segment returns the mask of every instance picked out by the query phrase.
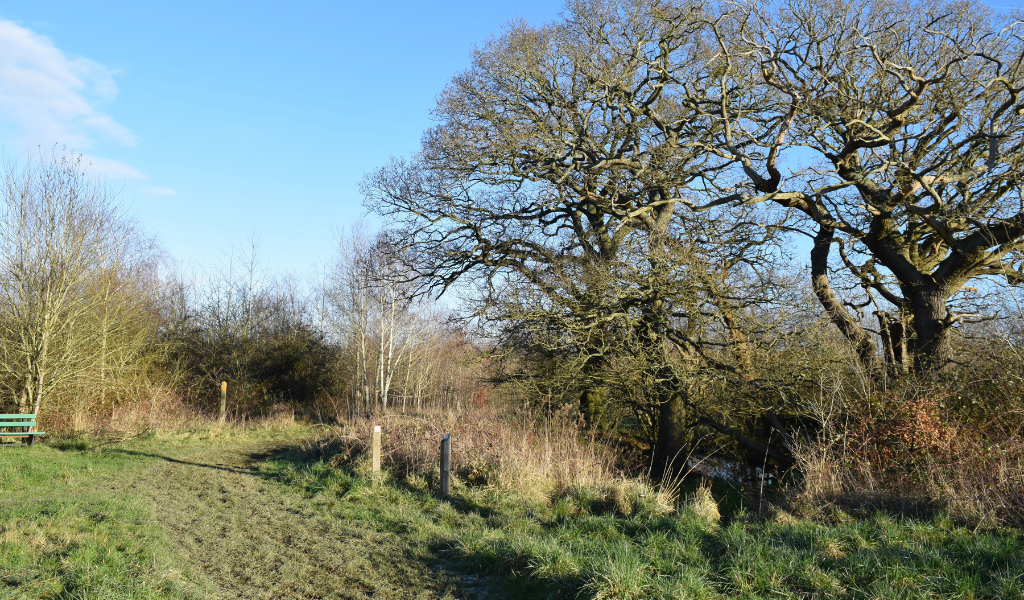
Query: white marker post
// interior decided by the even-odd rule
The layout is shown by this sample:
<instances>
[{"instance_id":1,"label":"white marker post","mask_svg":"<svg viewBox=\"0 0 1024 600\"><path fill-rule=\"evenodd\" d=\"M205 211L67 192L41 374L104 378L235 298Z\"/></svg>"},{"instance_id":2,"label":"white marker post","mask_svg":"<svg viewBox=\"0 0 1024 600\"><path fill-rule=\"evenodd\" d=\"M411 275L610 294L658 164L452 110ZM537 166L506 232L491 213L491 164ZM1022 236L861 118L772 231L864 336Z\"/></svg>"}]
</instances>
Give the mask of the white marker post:
<instances>
[{"instance_id":1,"label":"white marker post","mask_svg":"<svg viewBox=\"0 0 1024 600\"><path fill-rule=\"evenodd\" d=\"M380 471L381 461L381 426L374 426L372 441L372 472L377 475Z\"/></svg>"}]
</instances>

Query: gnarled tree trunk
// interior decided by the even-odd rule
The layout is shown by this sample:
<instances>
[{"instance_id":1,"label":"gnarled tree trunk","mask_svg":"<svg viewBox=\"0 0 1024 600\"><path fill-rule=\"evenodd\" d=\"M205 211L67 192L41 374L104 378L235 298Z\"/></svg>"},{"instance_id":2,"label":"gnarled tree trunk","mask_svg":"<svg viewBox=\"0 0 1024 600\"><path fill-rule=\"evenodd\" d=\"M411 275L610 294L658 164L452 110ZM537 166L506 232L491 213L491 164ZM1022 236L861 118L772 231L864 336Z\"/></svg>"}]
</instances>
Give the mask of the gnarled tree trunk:
<instances>
[{"instance_id":1,"label":"gnarled tree trunk","mask_svg":"<svg viewBox=\"0 0 1024 600\"><path fill-rule=\"evenodd\" d=\"M953 352L949 332L950 322L948 318L947 302L951 294L945 289L939 286L930 286L910 289L907 294L911 307L914 336L912 342L915 371L939 371L947 368L953 364Z\"/></svg>"}]
</instances>

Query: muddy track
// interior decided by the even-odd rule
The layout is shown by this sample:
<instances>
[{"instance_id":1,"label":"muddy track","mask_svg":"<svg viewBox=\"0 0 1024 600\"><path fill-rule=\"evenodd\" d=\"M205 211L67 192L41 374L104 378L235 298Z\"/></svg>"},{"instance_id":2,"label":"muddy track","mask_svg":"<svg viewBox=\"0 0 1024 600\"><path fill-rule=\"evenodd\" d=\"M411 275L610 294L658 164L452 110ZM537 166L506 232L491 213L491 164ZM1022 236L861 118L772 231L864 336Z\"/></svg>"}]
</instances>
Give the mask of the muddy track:
<instances>
[{"instance_id":1,"label":"muddy track","mask_svg":"<svg viewBox=\"0 0 1024 600\"><path fill-rule=\"evenodd\" d=\"M167 454L148 454L158 461L129 484L140 498L151 501L154 518L165 530L175 549L214 591L215 597L254 599L287 598L453 598L466 596L452 587L451 578L437 572L418 559L416 549L404 546L402 539L390 532L369 530L330 516L322 507L272 479L262 476L254 466L255 461L282 447L281 443L249 443L209 449L183 448Z\"/></svg>"}]
</instances>

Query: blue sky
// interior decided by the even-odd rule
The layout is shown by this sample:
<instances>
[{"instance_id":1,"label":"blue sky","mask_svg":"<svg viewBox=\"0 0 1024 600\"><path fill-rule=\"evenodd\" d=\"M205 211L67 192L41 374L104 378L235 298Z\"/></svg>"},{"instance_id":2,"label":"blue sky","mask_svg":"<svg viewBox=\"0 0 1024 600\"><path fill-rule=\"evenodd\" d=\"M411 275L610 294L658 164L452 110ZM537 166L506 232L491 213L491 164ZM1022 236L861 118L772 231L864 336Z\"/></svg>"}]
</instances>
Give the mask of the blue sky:
<instances>
[{"instance_id":1,"label":"blue sky","mask_svg":"<svg viewBox=\"0 0 1024 600\"><path fill-rule=\"evenodd\" d=\"M23 159L30 148L60 144L85 154L95 172L119 189L129 210L178 260L211 264L253 234L258 235L266 267L299 274L333 253L333 231L364 216L358 185L363 173L415 149L437 95L451 76L468 65L472 46L500 33L505 23L520 18L537 26L558 16L561 1L392 3L336 2L75 2L32 0L0 1L0 144L7 159Z\"/></svg>"}]
</instances>

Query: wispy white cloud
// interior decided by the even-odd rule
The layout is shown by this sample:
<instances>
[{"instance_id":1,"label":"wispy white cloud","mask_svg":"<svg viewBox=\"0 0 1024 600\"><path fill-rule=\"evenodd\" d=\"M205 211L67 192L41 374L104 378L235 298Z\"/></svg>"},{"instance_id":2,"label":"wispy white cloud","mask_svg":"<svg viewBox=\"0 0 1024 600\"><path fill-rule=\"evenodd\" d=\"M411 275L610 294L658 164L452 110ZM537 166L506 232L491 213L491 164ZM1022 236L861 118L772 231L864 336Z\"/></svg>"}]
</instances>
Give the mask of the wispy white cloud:
<instances>
[{"instance_id":1,"label":"wispy white cloud","mask_svg":"<svg viewBox=\"0 0 1024 600\"><path fill-rule=\"evenodd\" d=\"M178 194L174 189L163 187L148 187L142 188L142 192L152 195L163 196L172 196Z\"/></svg>"},{"instance_id":2,"label":"wispy white cloud","mask_svg":"<svg viewBox=\"0 0 1024 600\"><path fill-rule=\"evenodd\" d=\"M131 166L115 160L87 154L82 154L82 162L85 167L85 171L91 175L103 178L112 179L147 179L146 175L137 169Z\"/></svg>"},{"instance_id":3,"label":"wispy white cloud","mask_svg":"<svg viewBox=\"0 0 1024 600\"><path fill-rule=\"evenodd\" d=\"M88 59L68 56L48 38L7 20L0 20L0 134L5 145L12 149L29 149L39 145L45 147L57 144L74 150L87 150L96 146L99 141L110 140L125 146L135 145L136 136L99 108L102 104L113 100L118 92L111 69ZM142 174L132 167L107 159L88 157L93 162L94 170L111 177L142 178Z\"/></svg>"}]
</instances>

